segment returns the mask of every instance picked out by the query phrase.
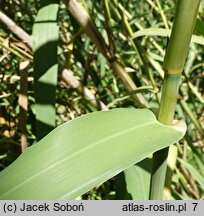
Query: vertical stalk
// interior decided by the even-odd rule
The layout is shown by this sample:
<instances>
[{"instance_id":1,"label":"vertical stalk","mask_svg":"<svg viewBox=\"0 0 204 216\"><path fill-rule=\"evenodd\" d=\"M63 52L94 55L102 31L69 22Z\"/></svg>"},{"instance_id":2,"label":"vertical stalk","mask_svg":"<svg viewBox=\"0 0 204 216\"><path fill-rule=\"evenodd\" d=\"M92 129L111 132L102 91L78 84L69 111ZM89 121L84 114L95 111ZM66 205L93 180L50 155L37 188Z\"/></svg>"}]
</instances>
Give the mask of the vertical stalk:
<instances>
[{"instance_id":1,"label":"vertical stalk","mask_svg":"<svg viewBox=\"0 0 204 216\"><path fill-rule=\"evenodd\" d=\"M28 70L30 66L30 62L29 61L25 61L24 63L20 65L20 91L19 98L20 116L20 121L19 121L21 129L21 151L24 152L28 146L27 145L27 139L26 132L27 134L26 123L26 119L28 107L28 97L27 93L28 89Z\"/></svg>"},{"instance_id":2,"label":"vertical stalk","mask_svg":"<svg viewBox=\"0 0 204 216\"><path fill-rule=\"evenodd\" d=\"M181 79L182 72L188 51L190 42L193 32L198 11L200 0L179 0L177 1L175 18L169 43L167 49L164 61L164 65L165 75L164 80L158 120L162 123L167 125L171 125L173 121L175 109L177 101L178 92L179 86ZM150 194L149 198L157 200L163 198L163 191L165 179L167 164L168 148L166 148L161 150L154 153L153 158L152 172L151 181Z\"/></svg>"}]
</instances>

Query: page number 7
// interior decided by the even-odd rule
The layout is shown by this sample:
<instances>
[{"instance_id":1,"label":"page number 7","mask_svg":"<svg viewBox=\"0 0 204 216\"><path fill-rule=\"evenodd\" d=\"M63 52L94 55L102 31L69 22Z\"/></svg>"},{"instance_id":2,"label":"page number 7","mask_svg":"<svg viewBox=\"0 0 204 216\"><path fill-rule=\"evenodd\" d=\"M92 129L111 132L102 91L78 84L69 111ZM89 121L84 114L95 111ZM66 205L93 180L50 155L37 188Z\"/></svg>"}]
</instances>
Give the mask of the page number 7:
<instances>
[{"instance_id":1,"label":"page number 7","mask_svg":"<svg viewBox=\"0 0 204 216\"><path fill-rule=\"evenodd\" d=\"M199 203L192 203L194 206L193 211L195 211L198 204Z\"/></svg>"}]
</instances>

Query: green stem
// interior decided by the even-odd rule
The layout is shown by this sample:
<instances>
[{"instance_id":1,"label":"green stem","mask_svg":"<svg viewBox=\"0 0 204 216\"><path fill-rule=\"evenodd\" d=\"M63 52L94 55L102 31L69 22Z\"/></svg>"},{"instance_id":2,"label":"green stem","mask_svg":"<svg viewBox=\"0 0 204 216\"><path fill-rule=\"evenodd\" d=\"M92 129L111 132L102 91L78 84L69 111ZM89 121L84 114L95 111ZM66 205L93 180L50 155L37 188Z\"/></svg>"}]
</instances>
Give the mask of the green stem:
<instances>
[{"instance_id":1,"label":"green stem","mask_svg":"<svg viewBox=\"0 0 204 216\"><path fill-rule=\"evenodd\" d=\"M172 124L173 119L176 105L179 86L181 80L181 76L171 75L165 75L163 86L162 96L161 100L159 113L158 116L158 120L162 123L168 125ZM168 153L169 148L165 148L153 154L152 175L151 184L150 195L150 199L162 199L163 190L165 179L167 165L167 161Z\"/></svg>"},{"instance_id":2,"label":"green stem","mask_svg":"<svg viewBox=\"0 0 204 216\"><path fill-rule=\"evenodd\" d=\"M190 42L193 32L198 11L200 0L178 0L176 7L176 13L172 31L169 43L167 49L164 61L165 78L164 79L162 94L158 119L162 124L171 125L173 122L174 114L176 106L179 86L184 65L188 51ZM163 199L163 191L167 166L168 148L166 148L154 153L153 158L152 171L150 193L150 199Z\"/></svg>"},{"instance_id":3,"label":"green stem","mask_svg":"<svg viewBox=\"0 0 204 216\"><path fill-rule=\"evenodd\" d=\"M159 115L158 116L158 120L162 123L167 125L171 125L174 117L175 108L176 106L178 93L179 87L181 80L181 76L179 75L170 75L166 74L164 80L162 94L160 105Z\"/></svg>"},{"instance_id":4,"label":"green stem","mask_svg":"<svg viewBox=\"0 0 204 216\"><path fill-rule=\"evenodd\" d=\"M169 29L169 26L165 15L160 3L160 0L156 0L156 3L159 10L159 12L163 21L164 25L166 29Z\"/></svg>"}]
</instances>

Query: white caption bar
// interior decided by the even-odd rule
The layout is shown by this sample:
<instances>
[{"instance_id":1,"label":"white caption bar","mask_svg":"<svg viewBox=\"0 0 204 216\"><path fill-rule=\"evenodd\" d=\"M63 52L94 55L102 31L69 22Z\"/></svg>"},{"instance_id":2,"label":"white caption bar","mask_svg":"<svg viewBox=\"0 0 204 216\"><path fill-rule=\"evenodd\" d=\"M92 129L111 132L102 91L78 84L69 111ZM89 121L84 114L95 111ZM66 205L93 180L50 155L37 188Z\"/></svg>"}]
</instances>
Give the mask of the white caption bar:
<instances>
[{"instance_id":1,"label":"white caption bar","mask_svg":"<svg viewBox=\"0 0 204 216\"><path fill-rule=\"evenodd\" d=\"M172 216L176 215L195 216L203 216L204 208L204 201L140 201L114 201L71 201L73 200L67 201L31 201L23 200L19 201L13 200L2 200L0 203L0 215L2 216L6 215L27 216L31 216L35 215L37 216L52 215L64 216L62 215L70 216L68 215L79 216L130 216L142 215L155 216Z\"/></svg>"}]
</instances>

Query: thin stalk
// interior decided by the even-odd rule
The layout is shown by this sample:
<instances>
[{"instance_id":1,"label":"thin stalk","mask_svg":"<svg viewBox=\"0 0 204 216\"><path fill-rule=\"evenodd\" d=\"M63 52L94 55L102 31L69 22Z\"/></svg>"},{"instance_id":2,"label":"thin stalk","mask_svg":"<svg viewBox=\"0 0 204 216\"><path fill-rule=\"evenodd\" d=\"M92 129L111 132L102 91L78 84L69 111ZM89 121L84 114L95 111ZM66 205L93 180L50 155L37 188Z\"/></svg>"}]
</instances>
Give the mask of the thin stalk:
<instances>
[{"instance_id":1,"label":"thin stalk","mask_svg":"<svg viewBox=\"0 0 204 216\"><path fill-rule=\"evenodd\" d=\"M17 45L19 44L12 43L11 42L10 47L14 49L21 54L25 56L31 61L33 61L33 56L31 54L30 49L29 51L26 47L25 50L23 46L21 49L21 47Z\"/></svg>"},{"instance_id":2,"label":"thin stalk","mask_svg":"<svg viewBox=\"0 0 204 216\"><path fill-rule=\"evenodd\" d=\"M109 4L109 0L103 0L104 13L105 21L105 28L107 32L109 44L109 49L112 56L116 55L115 54L115 49L114 38L111 28L111 20L110 11Z\"/></svg>"},{"instance_id":3,"label":"thin stalk","mask_svg":"<svg viewBox=\"0 0 204 216\"><path fill-rule=\"evenodd\" d=\"M149 74L148 67L146 62L143 58L143 55L141 54L141 50L138 49L138 44L139 44L136 39L135 42L132 38L134 33L128 21L128 19L125 12L127 11L122 7L118 3L114 2L115 6L116 6L121 17L122 24L127 35L135 51L139 58L140 63L145 65L144 66L145 70L147 70L148 75Z\"/></svg>"},{"instance_id":4,"label":"thin stalk","mask_svg":"<svg viewBox=\"0 0 204 216\"><path fill-rule=\"evenodd\" d=\"M67 69L63 69L62 72L62 77L63 81L69 85L73 88L78 90L93 106L100 109L101 110L108 110L108 107L101 101L94 96L92 92L77 79L74 76L71 72L71 71Z\"/></svg>"},{"instance_id":5,"label":"thin stalk","mask_svg":"<svg viewBox=\"0 0 204 216\"><path fill-rule=\"evenodd\" d=\"M173 174L176 167L176 162L178 154L178 149L176 145L171 145L169 149L169 153L167 161L168 166L167 169L167 173L165 185L164 192L164 199L170 200L171 198L171 183Z\"/></svg>"},{"instance_id":6,"label":"thin stalk","mask_svg":"<svg viewBox=\"0 0 204 216\"><path fill-rule=\"evenodd\" d=\"M28 107L28 97L27 93L28 89L28 71L30 67L30 62L28 61L24 61L20 66L20 91L19 98L20 116L20 121L19 121L21 129L21 151L24 152L28 146L27 145L27 133L26 124L27 120L26 119Z\"/></svg>"},{"instance_id":7,"label":"thin stalk","mask_svg":"<svg viewBox=\"0 0 204 216\"><path fill-rule=\"evenodd\" d=\"M85 9L75 0L64 0L64 2L67 7L73 16L77 21L99 50L109 62L115 72L118 74L127 90L135 90L138 88L137 87L123 66L116 58L114 53L112 53L108 46L105 42L99 31L98 31L96 27L89 17ZM142 94L139 93L134 95L133 96L138 106L142 108L147 107L147 103L144 98Z\"/></svg>"},{"instance_id":8,"label":"thin stalk","mask_svg":"<svg viewBox=\"0 0 204 216\"><path fill-rule=\"evenodd\" d=\"M120 77L124 85L128 91L133 91L138 89L128 74L125 70L121 63L116 60L112 62L110 62L112 69L117 72L117 73ZM147 103L145 99L142 94L138 93L133 95L132 96L136 99L135 102L137 103L138 107L143 108L147 107Z\"/></svg>"},{"instance_id":9,"label":"thin stalk","mask_svg":"<svg viewBox=\"0 0 204 216\"><path fill-rule=\"evenodd\" d=\"M107 44L106 44L101 35L91 20L85 9L84 9L82 5L75 0L64 0L65 5L66 5L73 16L75 18L86 33L92 40L95 44L96 46L99 50L105 57L109 59L112 58L112 57L109 52Z\"/></svg>"},{"instance_id":10,"label":"thin stalk","mask_svg":"<svg viewBox=\"0 0 204 216\"><path fill-rule=\"evenodd\" d=\"M118 7L120 6L116 4L115 5L118 9L118 11L120 14L122 18L121 17L122 24L129 39L136 53L139 58L140 63L144 66L145 71L156 93L156 90L157 88L153 77L148 66L148 58L145 52L143 47L141 45L137 40L138 39L132 39L134 33L129 23L126 14L125 16L125 11L122 7ZM157 93L156 96L157 98Z\"/></svg>"},{"instance_id":11,"label":"thin stalk","mask_svg":"<svg viewBox=\"0 0 204 216\"><path fill-rule=\"evenodd\" d=\"M193 32L198 11L200 0L179 0L177 1L175 18L171 35L169 43L167 49L164 61L164 66L165 74L162 93L160 108L158 118L160 122L167 125L171 125L173 122L174 114L177 101L179 85L181 80L181 77L189 47L190 42ZM167 165L168 149L170 148L166 148L154 153L153 157L152 174L151 178L150 199L154 199L158 200L163 198L163 191L165 179ZM185 24L188 19L188 25Z\"/></svg>"},{"instance_id":12,"label":"thin stalk","mask_svg":"<svg viewBox=\"0 0 204 216\"><path fill-rule=\"evenodd\" d=\"M17 51L14 49L9 47L4 44L1 38L0 39L0 46L6 49L18 57L23 60L26 60L26 58Z\"/></svg>"},{"instance_id":13,"label":"thin stalk","mask_svg":"<svg viewBox=\"0 0 204 216\"><path fill-rule=\"evenodd\" d=\"M160 3L160 0L156 0L156 3L160 13L162 19L165 27L167 29L169 29L169 26L165 15Z\"/></svg>"},{"instance_id":14,"label":"thin stalk","mask_svg":"<svg viewBox=\"0 0 204 216\"><path fill-rule=\"evenodd\" d=\"M186 114L187 114L197 129L200 133L202 137L203 141L204 139L204 130L201 125L199 121L198 121L194 115L185 101L186 100L181 99L180 102L181 105Z\"/></svg>"},{"instance_id":15,"label":"thin stalk","mask_svg":"<svg viewBox=\"0 0 204 216\"><path fill-rule=\"evenodd\" d=\"M30 40L30 36L22 29L18 26L17 27L16 23L12 20L5 14L1 11L0 12L0 22L4 23L11 31L12 32L16 35L22 40L27 43L29 47L32 47L32 41Z\"/></svg>"}]
</instances>

